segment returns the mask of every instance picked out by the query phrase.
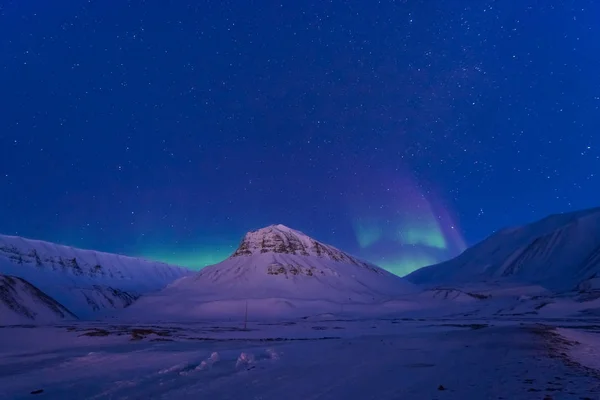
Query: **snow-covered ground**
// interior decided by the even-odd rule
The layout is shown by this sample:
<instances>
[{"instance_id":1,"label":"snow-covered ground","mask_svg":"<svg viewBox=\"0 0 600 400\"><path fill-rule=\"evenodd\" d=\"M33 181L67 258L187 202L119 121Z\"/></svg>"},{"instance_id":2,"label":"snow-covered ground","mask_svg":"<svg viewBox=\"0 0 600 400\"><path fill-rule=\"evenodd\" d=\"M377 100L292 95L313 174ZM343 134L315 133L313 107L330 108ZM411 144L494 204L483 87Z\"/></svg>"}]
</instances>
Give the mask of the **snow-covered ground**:
<instances>
[{"instance_id":1,"label":"snow-covered ground","mask_svg":"<svg viewBox=\"0 0 600 400\"><path fill-rule=\"evenodd\" d=\"M144 326L112 325L105 323L76 323L62 326L6 327L0 329L0 399L34 398L33 392L46 399L199 399L361 399L571 399L600 399L599 382L593 365L581 366L581 352L598 352L594 322L575 320L546 322L477 320L420 320L402 319L342 320L325 317L271 322L251 322L245 331L240 323L205 323ZM578 345L572 339L556 340L564 336L586 337Z\"/></svg>"},{"instance_id":2,"label":"snow-covered ground","mask_svg":"<svg viewBox=\"0 0 600 400\"><path fill-rule=\"evenodd\" d=\"M585 330L579 330L571 328L557 328L555 334L559 336L569 343L562 343L572 345L569 349L571 360L595 371L600 371L600 326L592 326Z\"/></svg>"}]
</instances>

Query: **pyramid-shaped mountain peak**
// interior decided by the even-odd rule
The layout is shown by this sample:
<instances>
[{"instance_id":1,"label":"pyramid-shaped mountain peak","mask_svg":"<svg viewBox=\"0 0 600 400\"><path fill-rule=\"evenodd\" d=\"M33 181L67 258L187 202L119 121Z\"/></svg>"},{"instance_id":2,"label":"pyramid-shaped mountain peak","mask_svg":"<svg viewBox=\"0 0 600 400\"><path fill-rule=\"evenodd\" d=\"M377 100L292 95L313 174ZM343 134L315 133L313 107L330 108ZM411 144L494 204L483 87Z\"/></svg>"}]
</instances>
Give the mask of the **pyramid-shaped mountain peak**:
<instances>
[{"instance_id":1,"label":"pyramid-shaped mountain peak","mask_svg":"<svg viewBox=\"0 0 600 400\"><path fill-rule=\"evenodd\" d=\"M247 233L232 257L240 257L268 253L290 254L309 257L318 257L340 262L349 263L366 266L368 263L358 259L334 247L318 241L299 231L293 229L281 224L272 225L253 231Z\"/></svg>"}]
</instances>

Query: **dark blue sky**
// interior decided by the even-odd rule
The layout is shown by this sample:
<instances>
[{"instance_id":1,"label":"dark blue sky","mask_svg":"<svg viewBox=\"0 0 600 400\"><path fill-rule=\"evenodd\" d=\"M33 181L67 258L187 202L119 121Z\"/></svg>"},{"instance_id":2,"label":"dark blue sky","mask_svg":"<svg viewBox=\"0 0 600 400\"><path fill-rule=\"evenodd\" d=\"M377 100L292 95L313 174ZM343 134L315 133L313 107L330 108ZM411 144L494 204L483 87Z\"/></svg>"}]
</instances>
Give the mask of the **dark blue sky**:
<instances>
[{"instance_id":1,"label":"dark blue sky","mask_svg":"<svg viewBox=\"0 0 600 400\"><path fill-rule=\"evenodd\" d=\"M552 213L600 205L600 3L595 1L314 1L278 3L267 1L10 1L0 3L0 231L78 246L149 257L195 266L217 261L229 253L246 230L281 222L401 273L448 257L504 226L524 223Z\"/></svg>"}]
</instances>

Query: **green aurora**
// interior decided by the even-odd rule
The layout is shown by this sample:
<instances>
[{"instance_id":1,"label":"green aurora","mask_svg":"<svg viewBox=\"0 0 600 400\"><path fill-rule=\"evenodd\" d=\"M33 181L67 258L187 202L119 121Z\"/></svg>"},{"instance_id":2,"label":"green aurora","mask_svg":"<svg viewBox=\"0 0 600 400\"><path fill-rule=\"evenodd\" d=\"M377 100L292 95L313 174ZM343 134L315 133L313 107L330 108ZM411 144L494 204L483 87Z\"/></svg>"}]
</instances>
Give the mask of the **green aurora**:
<instances>
[{"instance_id":1,"label":"green aurora","mask_svg":"<svg viewBox=\"0 0 600 400\"><path fill-rule=\"evenodd\" d=\"M429 247L440 249L448 249L448 244L443 232L441 229L439 224L431 214L429 214L420 221L413 221L399 224L397 235L397 239L400 243L408 245L423 245Z\"/></svg>"},{"instance_id":2,"label":"green aurora","mask_svg":"<svg viewBox=\"0 0 600 400\"><path fill-rule=\"evenodd\" d=\"M230 246L217 246L213 247L207 247L196 250L181 250L167 251L149 250L141 252L139 256L150 260L163 262L174 265L187 267L194 270L198 270L204 267L218 263L224 260L232 254L235 249Z\"/></svg>"},{"instance_id":3,"label":"green aurora","mask_svg":"<svg viewBox=\"0 0 600 400\"><path fill-rule=\"evenodd\" d=\"M353 220L353 225L356 241L359 247L357 255L401 277L422 267L442 262L455 256L464 250L466 246L463 240L447 210L442 207L434 207L411 181L405 181L400 192L390 194L388 200L391 208L398 208L397 212L390 218L389 211L377 212L371 211L370 215L361 215Z\"/></svg>"},{"instance_id":4,"label":"green aurora","mask_svg":"<svg viewBox=\"0 0 600 400\"><path fill-rule=\"evenodd\" d=\"M435 264L440 262L439 258L431 255L419 254L407 254L406 256L393 259L394 260L381 260L377 262L376 260L372 261L372 262L390 272L399 276L404 276L422 267Z\"/></svg>"},{"instance_id":5,"label":"green aurora","mask_svg":"<svg viewBox=\"0 0 600 400\"><path fill-rule=\"evenodd\" d=\"M370 220L362 220L358 219L354 221L353 227L356 233L356 237L359 244L361 248L366 248L375 243L382 237L383 233L383 229L377 225L376 221Z\"/></svg>"},{"instance_id":6,"label":"green aurora","mask_svg":"<svg viewBox=\"0 0 600 400\"><path fill-rule=\"evenodd\" d=\"M411 204L399 204L400 211L395 212L391 219L388 214L389 210L361 216L352 220L357 247L340 247L393 273L402 276L422 267L439 263L455 256L465 249L464 241L445 209L435 208L424 197L409 191ZM137 255L147 259L164 262L197 270L223 261L233 253L239 244L239 238L236 234L221 237L198 238L196 243L180 243L165 247L158 246L142 248Z\"/></svg>"}]
</instances>

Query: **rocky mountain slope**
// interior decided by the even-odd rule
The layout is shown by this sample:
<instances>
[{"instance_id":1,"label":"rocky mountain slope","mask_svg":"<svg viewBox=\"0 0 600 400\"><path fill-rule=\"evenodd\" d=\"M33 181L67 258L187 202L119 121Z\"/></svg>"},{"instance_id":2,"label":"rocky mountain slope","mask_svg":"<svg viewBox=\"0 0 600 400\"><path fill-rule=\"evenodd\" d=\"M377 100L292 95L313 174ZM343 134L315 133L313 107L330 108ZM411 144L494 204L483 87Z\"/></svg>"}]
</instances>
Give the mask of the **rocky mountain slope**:
<instances>
[{"instance_id":1,"label":"rocky mountain slope","mask_svg":"<svg viewBox=\"0 0 600 400\"><path fill-rule=\"evenodd\" d=\"M25 239L20 237L0 235L0 273L23 278L43 291L81 318L93 317L99 311L125 307L129 305L142 294L159 290L178 278L191 274L189 270L161 263L118 255L78 249L47 242Z\"/></svg>"},{"instance_id":2,"label":"rocky mountain slope","mask_svg":"<svg viewBox=\"0 0 600 400\"><path fill-rule=\"evenodd\" d=\"M317 257L327 260L351 264L372 270L373 265L369 263L356 258L330 245L324 244L309 237L301 232L294 230L280 224L271 226L247 233L237 249L232 256L232 258L246 256L250 256L267 253L282 254ZM373 271L378 272L380 268L374 268Z\"/></svg>"},{"instance_id":3,"label":"rocky mountain slope","mask_svg":"<svg viewBox=\"0 0 600 400\"><path fill-rule=\"evenodd\" d=\"M66 319L77 319L74 315L62 305L46 294L22 278L0 274L0 326L4 325L21 324L35 322L54 322Z\"/></svg>"}]
</instances>

